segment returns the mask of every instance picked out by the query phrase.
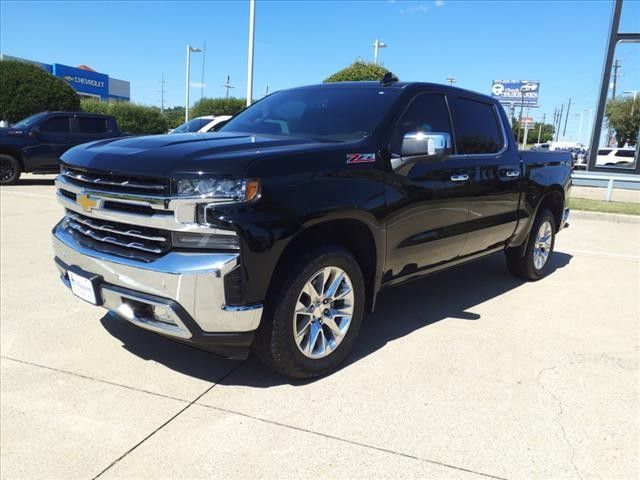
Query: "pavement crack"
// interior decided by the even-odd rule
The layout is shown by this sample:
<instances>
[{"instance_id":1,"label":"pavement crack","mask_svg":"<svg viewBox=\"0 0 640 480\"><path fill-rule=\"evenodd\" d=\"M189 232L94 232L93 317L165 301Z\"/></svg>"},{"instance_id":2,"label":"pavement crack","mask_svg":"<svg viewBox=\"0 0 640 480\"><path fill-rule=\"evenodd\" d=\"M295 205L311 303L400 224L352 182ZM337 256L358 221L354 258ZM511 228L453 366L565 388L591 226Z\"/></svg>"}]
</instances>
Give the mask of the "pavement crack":
<instances>
[{"instance_id":1,"label":"pavement crack","mask_svg":"<svg viewBox=\"0 0 640 480\"><path fill-rule=\"evenodd\" d=\"M280 422L259 417L237 411L197 402L197 406L211 409L225 413L240 416L257 421L284 428L286 428L313 435L345 443L352 445L402 457L439 466L477 475L488 478L499 480L507 480L506 478L447 463L418 456L395 450L385 448L332 435L292 425L285 424Z\"/></svg>"},{"instance_id":2,"label":"pavement crack","mask_svg":"<svg viewBox=\"0 0 640 480\"><path fill-rule=\"evenodd\" d=\"M563 437L570 451L570 462L579 478L582 480L583 478L580 471L574 461L575 455L575 449L573 445L569 440L566 431L562 422L562 418L564 414L563 404L559 397L551 390L545 386L541 379L543 373L545 373L554 370L559 366L554 366L541 369L536 377L536 381L543 391L545 391L556 403L558 407L558 412L554 420L561 430Z\"/></svg>"},{"instance_id":3,"label":"pavement crack","mask_svg":"<svg viewBox=\"0 0 640 480\"><path fill-rule=\"evenodd\" d=\"M96 480L131 453L183 413L197 402L201 398L212 390L217 385L244 365L248 361L239 362L239 365L232 369L215 383L208 387L200 394L192 400L185 406L154 430L119 457L94 477L93 480Z\"/></svg>"}]
</instances>

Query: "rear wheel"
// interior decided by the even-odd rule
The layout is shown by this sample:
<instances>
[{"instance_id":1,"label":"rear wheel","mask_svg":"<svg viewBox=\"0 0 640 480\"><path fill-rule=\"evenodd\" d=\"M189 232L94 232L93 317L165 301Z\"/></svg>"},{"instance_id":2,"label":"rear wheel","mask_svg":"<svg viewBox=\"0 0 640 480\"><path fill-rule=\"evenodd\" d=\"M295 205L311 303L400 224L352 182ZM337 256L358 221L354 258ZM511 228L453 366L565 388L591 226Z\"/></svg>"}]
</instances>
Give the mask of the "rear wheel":
<instances>
[{"instance_id":1,"label":"rear wheel","mask_svg":"<svg viewBox=\"0 0 640 480\"><path fill-rule=\"evenodd\" d=\"M515 248L510 248L506 250L507 264L510 271L514 275L527 280L537 280L543 277L548 273L548 269L555 242L555 218L549 210L544 210L540 212L533 225L527 242L522 246Z\"/></svg>"},{"instance_id":2,"label":"rear wheel","mask_svg":"<svg viewBox=\"0 0 640 480\"><path fill-rule=\"evenodd\" d=\"M4 154L0 154L0 184L13 184L17 182L20 177L21 172L21 168L19 162L13 157L9 155Z\"/></svg>"},{"instance_id":3,"label":"rear wheel","mask_svg":"<svg viewBox=\"0 0 640 480\"><path fill-rule=\"evenodd\" d=\"M361 325L364 307L364 281L360 267L349 251L339 246L326 246L309 252L292 266L287 274L283 275L266 306L265 314L257 334L254 349L258 357L273 369L289 377L304 378L320 376L332 370L342 362L353 346Z\"/></svg>"}]
</instances>

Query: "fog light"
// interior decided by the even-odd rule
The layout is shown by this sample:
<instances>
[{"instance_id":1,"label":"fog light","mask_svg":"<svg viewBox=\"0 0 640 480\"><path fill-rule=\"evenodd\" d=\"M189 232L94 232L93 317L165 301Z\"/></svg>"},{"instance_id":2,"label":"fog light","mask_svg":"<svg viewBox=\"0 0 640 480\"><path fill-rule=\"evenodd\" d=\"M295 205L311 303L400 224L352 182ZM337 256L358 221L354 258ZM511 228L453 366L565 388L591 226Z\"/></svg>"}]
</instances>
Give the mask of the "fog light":
<instances>
[{"instance_id":1,"label":"fog light","mask_svg":"<svg viewBox=\"0 0 640 480\"><path fill-rule=\"evenodd\" d=\"M165 307L159 306L157 305L153 307L153 314L156 321L173 325L178 325L175 321L173 313Z\"/></svg>"},{"instance_id":2,"label":"fog light","mask_svg":"<svg viewBox=\"0 0 640 480\"><path fill-rule=\"evenodd\" d=\"M174 247L185 248L208 249L239 250L239 243L237 235L231 231L229 234L202 234L183 232L172 232L172 243Z\"/></svg>"}]
</instances>

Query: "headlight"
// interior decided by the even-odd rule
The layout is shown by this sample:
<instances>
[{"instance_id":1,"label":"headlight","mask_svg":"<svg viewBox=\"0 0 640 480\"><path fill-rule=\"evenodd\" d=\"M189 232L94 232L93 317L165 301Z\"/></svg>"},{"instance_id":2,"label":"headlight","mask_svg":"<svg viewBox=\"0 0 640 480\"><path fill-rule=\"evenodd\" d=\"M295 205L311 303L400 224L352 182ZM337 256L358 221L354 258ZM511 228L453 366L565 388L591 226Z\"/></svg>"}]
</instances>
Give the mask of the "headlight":
<instances>
[{"instance_id":1,"label":"headlight","mask_svg":"<svg viewBox=\"0 0 640 480\"><path fill-rule=\"evenodd\" d=\"M234 179L196 178L194 179L177 179L177 192L179 196L200 197L204 197L218 199L224 199L241 202L253 200L258 194L259 190L259 182L256 180Z\"/></svg>"}]
</instances>

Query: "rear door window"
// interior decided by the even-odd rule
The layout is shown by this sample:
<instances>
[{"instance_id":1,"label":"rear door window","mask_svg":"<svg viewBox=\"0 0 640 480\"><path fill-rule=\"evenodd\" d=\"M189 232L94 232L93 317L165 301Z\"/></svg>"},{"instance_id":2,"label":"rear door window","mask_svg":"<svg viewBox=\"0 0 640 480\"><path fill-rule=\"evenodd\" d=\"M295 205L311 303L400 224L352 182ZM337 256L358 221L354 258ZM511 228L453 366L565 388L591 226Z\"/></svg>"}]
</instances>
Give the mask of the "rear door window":
<instances>
[{"instance_id":1,"label":"rear door window","mask_svg":"<svg viewBox=\"0 0 640 480\"><path fill-rule=\"evenodd\" d=\"M108 131L107 120L103 118L95 117L76 117L76 124L75 133L93 135L98 135L106 133Z\"/></svg>"},{"instance_id":2,"label":"rear door window","mask_svg":"<svg viewBox=\"0 0 640 480\"><path fill-rule=\"evenodd\" d=\"M504 140L501 127L493 105L479 101L458 97L454 103L453 116L456 134L457 154L489 154L496 153L504 147Z\"/></svg>"},{"instance_id":3,"label":"rear door window","mask_svg":"<svg viewBox=\"0 0 640 480\"><path fill-rule=\"evenodd\" d=\"M40 124L40 132L45 133L69 133L70 130L69 125L69 117L58 116L60 117L53 117L47 120Z\"/></svg>"}]
</instances>

